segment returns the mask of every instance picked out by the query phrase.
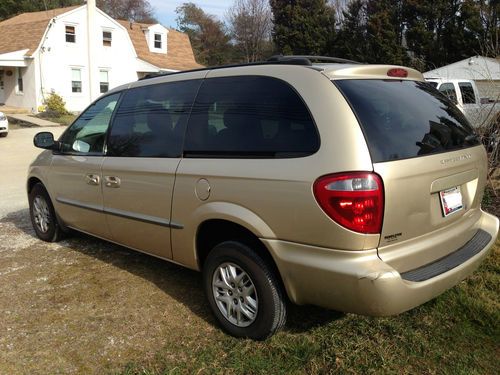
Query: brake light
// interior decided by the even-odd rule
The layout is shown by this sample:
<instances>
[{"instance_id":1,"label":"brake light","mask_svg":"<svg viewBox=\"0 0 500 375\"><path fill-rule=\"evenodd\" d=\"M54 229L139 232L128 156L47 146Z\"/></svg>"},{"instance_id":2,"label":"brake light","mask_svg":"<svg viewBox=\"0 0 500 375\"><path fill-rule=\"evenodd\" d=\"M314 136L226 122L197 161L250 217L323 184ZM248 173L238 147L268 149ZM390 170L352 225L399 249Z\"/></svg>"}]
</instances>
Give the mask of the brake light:
<instances>
[{"instance_id":1,"label":"brake light","mask_svg":"<svg viewBox=\"0 0 500 375\"><path fill-rule=\"evenodd\" d=\"M314 195L318 203L325 213L332 219L339 224L349 229L360 233L369 234L377 234L381 232L383 216L384 200L383 186L381 178L376 174L369 172L352 172L350 173L334 174L321 177L315 181L313 188Z\"/></svg>"},{"instance_id":2,"label":"brake light","mask_svg":"<svg viewBox=\"0 0 500 375\"><path fill-rule=\"evenodd\" d=\"M393 68L389 70L388 69L387 75L391 77L396 77L405 78L408 76L408 72L406 69L398 68Z\"/></svg>"}]
</instances>

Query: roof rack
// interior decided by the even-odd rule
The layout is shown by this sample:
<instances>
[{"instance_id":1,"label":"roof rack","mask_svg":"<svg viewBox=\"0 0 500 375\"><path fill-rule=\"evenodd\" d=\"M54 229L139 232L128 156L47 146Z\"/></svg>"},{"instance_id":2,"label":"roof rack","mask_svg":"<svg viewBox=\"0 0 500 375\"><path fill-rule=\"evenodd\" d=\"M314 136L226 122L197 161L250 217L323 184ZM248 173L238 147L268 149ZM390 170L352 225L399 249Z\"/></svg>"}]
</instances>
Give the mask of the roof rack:
<instances>
[{"instance_id":1,"label":"roof rack","mask_svg":"<svg viewBox=\"0 0 500 375\"><path fill-rule=\"evenodd\" d=\"M265 61L237 64L232 64L217 66L174 72L166 72L150 73L139 79L142 80L165 76L184 73L201 71L222 69L226 68L252 66L267 65L279 64L288 65L313 66L312 61L316 61L334 63L362 64L359 62L340 58L323 56L297 55L273 55Z\"/></svg>"},{"instance_id":2,"label":"roof rack","mask_svg":"<svg viewBox=\"0 0 500 375\"><path fill-rule=\"evenodd\" d=\"M267 60L268 62L289 63L295 63L298 65L312 65L312 62L315 61L329 63L340 63L357 64L361 64L360 62L341 58L324 56L306 55L274 55Z\"/></svg>"}]
</instances>

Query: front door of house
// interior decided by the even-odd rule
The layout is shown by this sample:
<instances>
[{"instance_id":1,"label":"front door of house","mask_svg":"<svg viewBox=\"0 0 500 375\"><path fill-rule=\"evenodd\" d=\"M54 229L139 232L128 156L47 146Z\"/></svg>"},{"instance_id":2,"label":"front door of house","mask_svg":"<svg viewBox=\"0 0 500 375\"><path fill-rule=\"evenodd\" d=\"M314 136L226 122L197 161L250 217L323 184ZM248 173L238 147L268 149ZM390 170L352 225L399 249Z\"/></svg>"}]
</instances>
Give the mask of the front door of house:
<instances>
[{"instance_id":1,"label":"front door of house","mask_svg":"<svg viewBox=\"0 0 500 375\"><path fill-rule=\"evenodd\" d=\"M3 104L4 102L4 70L2 69L0 69L0 104Z\"/></svg>"}]
</instances>

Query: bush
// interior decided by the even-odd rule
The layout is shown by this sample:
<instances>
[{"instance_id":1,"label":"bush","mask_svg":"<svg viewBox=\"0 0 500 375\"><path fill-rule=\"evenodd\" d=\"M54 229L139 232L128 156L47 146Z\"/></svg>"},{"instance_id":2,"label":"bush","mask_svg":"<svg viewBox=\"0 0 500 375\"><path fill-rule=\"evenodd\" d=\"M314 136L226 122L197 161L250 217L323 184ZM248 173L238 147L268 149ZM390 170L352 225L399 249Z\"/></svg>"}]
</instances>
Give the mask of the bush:
<instances>
[{"instance_id":1,"label":"bush","mask_svg":"<svg viewBox=\"0 0 500 375\"><path fill-rule=\"evenodd\" d=\"M65 102L61 96L54 92L52 92L45 101L46 109L47 112L51 112L56 114L59 116L65 115L69 113L65 107Z\"/></svg>"}]
</instances>

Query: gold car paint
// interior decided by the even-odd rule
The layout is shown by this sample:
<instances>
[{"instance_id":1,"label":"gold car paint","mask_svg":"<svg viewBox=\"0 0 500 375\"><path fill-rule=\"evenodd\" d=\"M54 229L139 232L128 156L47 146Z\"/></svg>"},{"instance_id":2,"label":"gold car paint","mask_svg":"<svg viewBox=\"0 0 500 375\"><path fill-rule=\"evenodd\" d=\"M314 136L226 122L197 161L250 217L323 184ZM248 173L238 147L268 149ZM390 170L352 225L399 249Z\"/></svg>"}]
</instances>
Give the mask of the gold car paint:
<instances>
[{"instance_id":1,"label":"gold car paint","mask_svg":"<svg viewBox=\"0 0 500 375\"><path fill-rule=\"evenodd\" d=\"M180 158L154 158L106 157L102 166L103 183L102 185L103 203L106 219L112 239L116 242L163 258L172 258L170 238L170 228L172 224L170 216L171 210L171 201L175 178L175 172L179 163ZM107 186L106 177L119 178L120 187Z\"/></svg>"},{"instance_id":2,"label":"gold car paint","mask_svg":"<svg viewBox=\"0 0 500 375\"><path fill-rule=\"evenodd\" d=\"M157 199L168 198L170 186L155 194L156 200L143 191L152 177L157 188L164 181L171 182L172 167L179 160L173 159L170 165L163 160L146 165L125 166L125 159L118 159L107 171L128 183L133 168L142 168L144 182L134 182L132 192L112 198L117 206L125 206L135 193L143 193L140 198L147 208L138 204L127 206L129 211L178 224L177 229L170 229L172 252L128 238L130 228L116 223L113 240L128 242L130 247L161 257L194 269L199 269L196 253L196 234L200 224L209 219L224 219L242 225L260 238L275 260L289 297L295 303L308 304L371 315L387 315L402 312L431 299L457 283L472 272L488 253L498 234L498 219L481 211L479 206L485 182L484 148L479 147L453 152L373 165L362 131L352 110L331 80L366 78L389 79L386 72L394 66L346 65L319 65L313 69L299 66L269 65L210 70L169 76L137 82L126 86L131 87L196 78L247 75L272 76L290 83L307 104L320 133L321 146L318 152L307 157L294 159L219 159L185 158L180 160L173 187L172 214L160 212ZM385 188L385 211L382 235L364 235L347 230L330 219L317 204L312 193L312 184L320 176L336 172L373 170L382 176ZM493 238L481 252L452 270L423 282L414 283L403 280L400 273L446 255L462 246L480 228L488 232ZM446 218L442 218L436 195L441 188L461 185L467 208ZM207 179L211 193L204 201L195 192L200 179ZM423 80L419 72L406 68L409 73L406 79ZM56 192L58 182L48 178L44 183ZM73 181L72 186L78 194L86 189ZM462 153L470 153L472 157L461 160ZM158 245L165 241L162 231ZM33 176L39 173L34 165L32 169ZM459 162L440 161L458 158ZM157 230L164 231L164 226L157 226Z\"/></svg>"},{"instance_id":3,"label":"gold car paint","mask_svg":"<svg viewBox=\"0 0 500 375\"><path fill-rule=\"evenodd\" d=\"M340 311L376 316L395 315L422 304L454 286L474 271L487 256L496 240L499 227L499 218L481 211L479 222L480 228L493 236L482 251L453 269L422 282L412 282L402 279L399 272L378 257L376 250L360 251L342 251L274 240L263 240L273 257L280 271L288 295L293 302L299 304L312 304Z\"/></svg>"},{"instance_id":4,"label":"gold car paint","mask_svg":"<svg viewBox=\"0 0 500 375\"><path fill-rule=\"evenodd\" d=\"M192 268L197 266L195 240L198 227L205 219L226 219L242 225L261 238L271 238L328 247L334 243L339 249L359 250L376 248L380 235L366 235L347 230L331 220L319 207L312 192L312 186L315 180L322 175L349 170L372 171L372 165L367 146L355 117L344 98L326 77L313 70L295 66L256 66L213 70L206 78L248 75L258 75L275 77L291 84L308 106L320 134L321 144L319 151L308 157L284 159L227 159L183 158L178 168L173 201L172 219L184 226L184 230L172 230L173 259ZM211 187L210 197L205 201L198 199L194 191L198 179L207 179ZM202 208L216 203L222 211ZM211 212L201 218L198 212ZM263 225L251 224L261 220ZM267 227L272 230L258 230ZM344 158L337 155L350 155Z\"/></svg>"},{"instance_id":5,"label":"gold car paint","mask_svg":"<svg viewBox=\"0 0 500 375\"><path fill-rule=\"evenodd\" d=\"M103 211L103 204L101 186L102 179L101 166L104 158L99 156L69 155L55 154L52 157L52 163L48 171L45 185L50 192L56 212L66 225L103 238L111 238L110 234ZM89 175L95 176L100 181L96 184L89 184L85 177Z\"/></svg>"},{"instance_id":6,"label":"gold car paint","mask_svg":"<svg viewBox=\"0 0 500 375\"><path fill-rule=\"evenodd\" d=\"M374 164L374 170L382 177L386 196L384 218L378 256L400 272L414 269L443 257L460 247L470 240L478 229L481 216L480 207L486 180L487 159L483 145L455 151L402 160ZM460 186L464 208L445 217L442 212L439 191ZM464 154L470 156L453 163L442 163L443 159L459 157ZM398 235L394 242L394 235Z\"/></svg>"}]
</instances>

